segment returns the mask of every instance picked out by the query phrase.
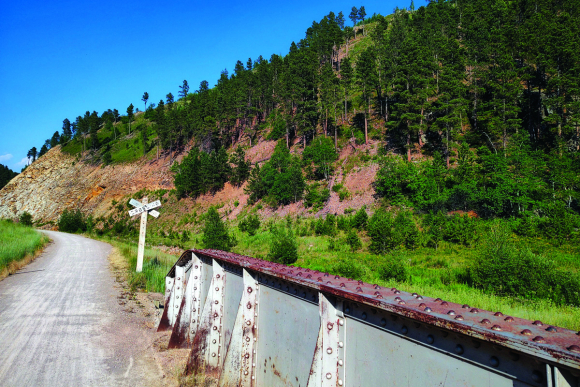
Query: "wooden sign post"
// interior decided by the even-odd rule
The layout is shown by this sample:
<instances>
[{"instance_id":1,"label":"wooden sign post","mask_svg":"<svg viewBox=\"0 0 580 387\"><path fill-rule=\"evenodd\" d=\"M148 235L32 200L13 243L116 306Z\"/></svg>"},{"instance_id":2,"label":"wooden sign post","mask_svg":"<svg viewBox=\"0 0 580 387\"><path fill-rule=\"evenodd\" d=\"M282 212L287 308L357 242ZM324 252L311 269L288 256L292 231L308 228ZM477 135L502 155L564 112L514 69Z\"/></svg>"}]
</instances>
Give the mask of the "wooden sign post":
<instances>
[{"instance_id":1,"label":"wooden sign post","mask_svg":"<svg viewBox=\"0 0 580 387\"><path fill-rule=\"evenodd\" d=\"M148 214L149 214L157 218L160 214L153 209L161 206L161 202L158 200L148 204L148 198L144 197L142 203L134 199L130 199L130 204L137 208L129 211L130 216L141 214L140 231L139 235L138 254L136 272L142 272L144 252L146 231L147 219Z\"/></svg>"}]
</instances>

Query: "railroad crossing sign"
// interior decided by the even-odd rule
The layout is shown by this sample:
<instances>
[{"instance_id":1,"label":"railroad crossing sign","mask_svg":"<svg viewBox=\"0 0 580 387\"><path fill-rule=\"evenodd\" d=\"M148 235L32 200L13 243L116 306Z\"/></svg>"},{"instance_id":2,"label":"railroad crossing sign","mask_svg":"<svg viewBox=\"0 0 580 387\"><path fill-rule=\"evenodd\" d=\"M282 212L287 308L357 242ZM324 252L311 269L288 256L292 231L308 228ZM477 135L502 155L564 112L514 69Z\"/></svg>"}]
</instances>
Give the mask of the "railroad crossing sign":
<instances>
[{"instance_id":1,"label":"railroad crossing sign","mask_svg":"<svg viewBox=\"0 0 580 387\"><path fill-rule=\"evenodd\" d=\"M161 214L153 209L161 206L161 202L158 200L148 204L148 199L149 198L145 197L142 203L132 198L129 203L136 208L129 211L129 216L133 216L141 214L140 232L139 236L138 253L136 272L141 272L142 270L145 242L147 215L150 214L156 218Z\"/></svg>"}]
</instances>

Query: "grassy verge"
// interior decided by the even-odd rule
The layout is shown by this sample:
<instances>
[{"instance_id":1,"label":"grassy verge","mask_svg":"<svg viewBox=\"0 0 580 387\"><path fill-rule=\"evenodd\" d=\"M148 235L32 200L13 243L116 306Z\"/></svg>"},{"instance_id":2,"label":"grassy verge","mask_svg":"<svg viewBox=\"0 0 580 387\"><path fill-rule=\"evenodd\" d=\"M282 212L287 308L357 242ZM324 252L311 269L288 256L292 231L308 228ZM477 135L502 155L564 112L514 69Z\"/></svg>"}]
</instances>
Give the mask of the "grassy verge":
<instances>
[{"instance_id":1,"label":"grassy verge","mask_svg":"<svg viewBox=\"0 0 580 387\"><path fill-rule=\"evenodd\" d=\"M4 278L18 270L33 260L37 253L49 242L49 238L30 227L25 226L4 220L0 220L0 279Z\"/></svg>"},{"instance_id":2,"label":"grassy verge","mask_svg":"<svg viewBox=\"0 0 580 387\"><path fill-rule=\"evenodd\" d=\"M156 292L163 293L165 290L165 277L168 272L176 261L178 257L150 248L145 248L144 257L143 270L140 274L135 272L137 260L137 244L125 241L104 237L100 237L99 239L112 245L116 249L117 261L112 263L118 268L125 271L128 283L132 291L139 290L149 292ZM91 238L95 238L95 235L90 235Z\"/></svg>"}]
</instances>

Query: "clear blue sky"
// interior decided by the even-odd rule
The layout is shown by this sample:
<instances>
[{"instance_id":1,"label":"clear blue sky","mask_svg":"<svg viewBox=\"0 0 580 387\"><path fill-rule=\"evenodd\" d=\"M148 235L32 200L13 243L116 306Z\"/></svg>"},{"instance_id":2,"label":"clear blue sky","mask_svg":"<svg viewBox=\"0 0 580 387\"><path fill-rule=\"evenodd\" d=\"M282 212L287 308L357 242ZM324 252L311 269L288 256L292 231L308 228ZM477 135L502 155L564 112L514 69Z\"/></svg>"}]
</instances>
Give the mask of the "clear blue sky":
<instances>
[{"instance_id":1,"label":"clear blue sky","mask_svg":"<svg viewBox=\"0 0 580 387\"><path fill-rule=\"evenodd\" d=\"M68 118L72 121L87 110L101 112L114 107L124 114L130 103L143 110L142 94L147 91L151 102L157 102L170 92L176 95L184 79L188 80L191 90L196 90L202 80L207 80L213 87L224 67L231 72L237 60L256 59L260 54L268 60L273 53L285 55L292 41L300 40L314 20L319 21L331 11L345 13L346 25L351 25L348 15L352 6L364 5L368 16L376 12L387 16L396 7L408 7L411 0L386 0L354 4L350 1L307 1L301 0L278 2L269 1L239 2L180 1L161 2L143 1L24 1L2 1L0 6L0 162L19 173L25 164L27 151L35 145L38 149L56 131L61 131L63 119Z\"/></svg>"}]
</instances>

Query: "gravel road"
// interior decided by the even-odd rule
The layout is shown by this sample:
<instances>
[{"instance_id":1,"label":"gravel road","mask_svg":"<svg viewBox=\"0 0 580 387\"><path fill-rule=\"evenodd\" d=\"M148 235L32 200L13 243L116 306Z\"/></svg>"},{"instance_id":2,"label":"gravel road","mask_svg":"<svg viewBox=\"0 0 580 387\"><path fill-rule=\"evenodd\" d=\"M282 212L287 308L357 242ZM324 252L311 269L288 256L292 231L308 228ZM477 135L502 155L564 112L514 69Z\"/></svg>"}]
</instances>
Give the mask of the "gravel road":
<instances>
[{"instance_id":1,"label":"gravel road","mask_svg":"<svg viewBox=\"0 0 580 387\"><path fill-rule=\"evenodd\" d=\"M122 308L117 299L120 289L109 269L107 257L111 250L110 245L80 236L55 232L45 232L53 241L39 258L15 274L0 282L0 386L158 386L163 385L163 375L154 358L150 337Z\"/></svg>"}]
</instances>

